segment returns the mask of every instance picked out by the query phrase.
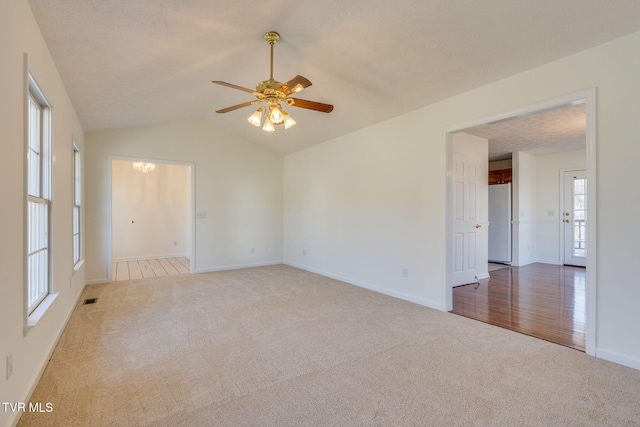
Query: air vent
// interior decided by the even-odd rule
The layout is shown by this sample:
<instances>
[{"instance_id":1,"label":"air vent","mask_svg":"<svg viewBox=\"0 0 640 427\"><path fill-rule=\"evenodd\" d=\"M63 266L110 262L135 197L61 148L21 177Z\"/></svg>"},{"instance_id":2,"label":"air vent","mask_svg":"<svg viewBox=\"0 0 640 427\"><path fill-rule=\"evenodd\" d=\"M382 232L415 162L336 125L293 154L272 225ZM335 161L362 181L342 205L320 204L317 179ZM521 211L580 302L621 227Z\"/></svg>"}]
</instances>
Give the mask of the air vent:
<instances>
[{"instance_id":1,"label":"air vent","mask_svg":"<svg viewBox=\"0 0 640 427\"><path fill-rule=\"evenodd\" d=\"M84 300L83 305L91 304L95 304L97 302L97 298L89 298Z\"/></svg>"}]
</instances>

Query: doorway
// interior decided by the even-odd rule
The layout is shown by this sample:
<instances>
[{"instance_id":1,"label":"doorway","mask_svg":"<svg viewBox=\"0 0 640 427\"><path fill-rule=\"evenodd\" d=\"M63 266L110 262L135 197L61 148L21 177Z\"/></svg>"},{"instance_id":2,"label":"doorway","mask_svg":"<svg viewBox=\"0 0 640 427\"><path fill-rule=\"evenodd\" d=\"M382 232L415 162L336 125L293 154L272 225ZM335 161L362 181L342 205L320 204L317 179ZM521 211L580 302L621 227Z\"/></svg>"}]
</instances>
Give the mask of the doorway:
<instances>
[{"instance_id":1,"label":"doorway","mask_svg":"<svg viewBox=\"0 0 640 427\"><path fill-rule=\"evenodd\" d=\"M109 182L111 189L109 212L110 216L108 273L111 280L125 280L163 275L177 269L181 273L195 271L194 219L194 165L190 163L110 156ZM162 264L172 260L176 261L177 265Z\"/></svg>"},{"instance_id":2,"label":"doorway","mask_svg":"<svg viewBox=\"0 0 640 427\"><path fill-rule=\"evenodd\" d=\"M595 160L595 143L595 90L588 90L526 107L518 110L501 114L463 125L453 127L446 129L447 181L447 207L446 228L447 236L453 235L454 200L452 135L456 132L482 125L500 122L510 119L532 115L570 105L584 103L586 110L586 173L591 189L595 186L596 179ZM595 355L596 333L596 309L596 280L596 255L595 250L590 250L585 257L587 269L585 273L585 297L586 301L585 318L585 345L587 354ZM455 257L454 250L455 244L453 238L449 237L446 239L447 279L445 286L446 310L451 311L453 307L452 295L454 263ZM589 192L589 202L585 211L591 221L585 224L584 235L591 248L595 248L596 227L595 214L595 192ZM522 224L535 230L535 224L533 220L530 224ZM514 247L518 237L515 236Z\"/></svg>"}]
</instances>

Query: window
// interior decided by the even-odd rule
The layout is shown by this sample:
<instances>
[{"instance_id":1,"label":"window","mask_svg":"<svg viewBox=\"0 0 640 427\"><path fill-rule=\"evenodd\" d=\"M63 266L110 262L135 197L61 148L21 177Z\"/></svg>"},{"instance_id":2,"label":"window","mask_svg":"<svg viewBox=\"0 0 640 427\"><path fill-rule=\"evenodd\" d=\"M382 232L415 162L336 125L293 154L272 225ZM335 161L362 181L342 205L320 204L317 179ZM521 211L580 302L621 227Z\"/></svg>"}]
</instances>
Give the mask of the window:
<instances>
[{"instance_id":1,"label":"window","mask_svg":"<svg viewBox=\"0 0 640 427\"><path fill-rule=\"evenodd\" d=\"M73 263L75 267L80 262L81 258L81 196L81 158L78 146L74 142L73 147Z\"/></svg>"},{"instance_id":2,"label":"window","mask_svg":"<svg viewBox=\"0 0 640 427\"><path fill-rule=\"evenodd\" d=\"M49 293L50 285L50 271L49 267L50 253L49 221L51 198L50 113L49 105L33 78L29 76L28 112L27 117L28 124L27 175L27 209L28 213L27 250L27 282L28 296L27 305L29 315L42 302Z\"/></svg>"}]
</instances>

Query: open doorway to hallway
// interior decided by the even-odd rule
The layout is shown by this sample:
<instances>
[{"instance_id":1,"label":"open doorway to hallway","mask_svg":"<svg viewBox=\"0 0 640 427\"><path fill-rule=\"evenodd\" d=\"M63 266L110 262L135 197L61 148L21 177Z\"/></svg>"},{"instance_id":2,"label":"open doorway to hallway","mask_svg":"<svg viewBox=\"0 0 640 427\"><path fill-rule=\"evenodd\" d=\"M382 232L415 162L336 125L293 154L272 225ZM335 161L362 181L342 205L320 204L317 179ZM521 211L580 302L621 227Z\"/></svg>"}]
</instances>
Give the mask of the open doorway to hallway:
<instances>
[{"instance_id":1,"label":"open doorway to hallway","mask_svg":"<svg viewBox=\"0 0 640 427\"><path fill-rule=\"evenodd\" d=\"M450 280L451 300L447 299L448 309L458 313L469 312L469 296L475 292L475 306L483 298L488 301L497 294L509 295L508 305L500 307L496 303L487 304L497 312L468 316L473 318L482 317L490 323L506 311L511 319L523 316L517 308L540 299L530 297L532 289L544 294L542 283L548 278L545 273L525 274L521 270L543 266L560 268L562 272L552 274L556 289L562 289L562 294L551 300L556 307L563 307L564 297L571 296L571 307L564 307L563 317L570 320L572 334L579 336L576 342L556 342L594 354L595 343L595 251L586 251L587 269L575 269L577 282L570 280L572 289L564 288L564 274L574 267L565 267L564 235L572 232L573 227L565 226L566 219L562 200L564 171L585 168L592 189L595 182L595 91L588 91L501 115L449 130L447 147L449 163L448 170L453 178L449 181L448 228L450 234L455 230L453 216L456 212L455 181L455 144L454 133L462 132L474 137L483 138L488 145L487 157L499 161L510 160L513 164L513 214L511 227L513 232L512 266L490 271L487 264L488 279L479 278L474 285L465 288L467 300L458 298L457 308L454 286L463 285ZM595 212L586 205L583 214L589 213L590 223L578 230L589 248L595 247ZM448 242L448 278L454 278L456 239ZM543 315L550 329L556 328L555 322L561 323L560 316ZM527 277L526 281L512 280L514 275Z\"/></svg>"},{"instance_id":2,"label":"open doorway to hallway","mask_svg":"<svg viewBox=\"0 0 640 427\"><path fill-rule=\"evenodd\" d=\"M193 245L192 170L192 166L182 164L140 161L128 159L113 159L111 179L112 196L111 205L111 280L118 281L163 275L182 274L191 272Z\"/></svg>"}]
</instances>

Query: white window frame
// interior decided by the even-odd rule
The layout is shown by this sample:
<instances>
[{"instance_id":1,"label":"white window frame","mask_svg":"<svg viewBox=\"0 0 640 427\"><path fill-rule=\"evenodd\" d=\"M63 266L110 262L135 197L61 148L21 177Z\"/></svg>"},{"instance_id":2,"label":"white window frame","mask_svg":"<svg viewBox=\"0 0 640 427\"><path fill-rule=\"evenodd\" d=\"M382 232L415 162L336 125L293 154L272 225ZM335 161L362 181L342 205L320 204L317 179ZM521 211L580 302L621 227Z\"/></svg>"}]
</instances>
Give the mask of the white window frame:
<instances>
[{"instance_id":1,"label":"white window frame","mask_svg":"<svg viewBox=\"0 0 640 427\"><path fill-rule=\"evenodd\" d=\"M51 137L51 106L30 72L28 78L28 87L26 99L26 181L26 204L25 281L25 305L27 316L31 316L45 299L51 294L51 198L52 162ZM33 114L37 112L37 118L33 120Z\"/></svg>"},{"instance_id":2,"label":"white window frame","mask_svg":"<svg viewBox=\"0 0 640 427\"><path fill-rule=\"evenodd\" d=\"M81 207L82 203L82 161L80 149L77 143L74 140L73 145L73 157L72 161L73 169L73 181L72 185L73 193L72 199L73 199L72 216L73 226L72 231L73 245L73 262L74 270L77 270L82 263L82 211Z\"/></svg>"}]
</instances>

